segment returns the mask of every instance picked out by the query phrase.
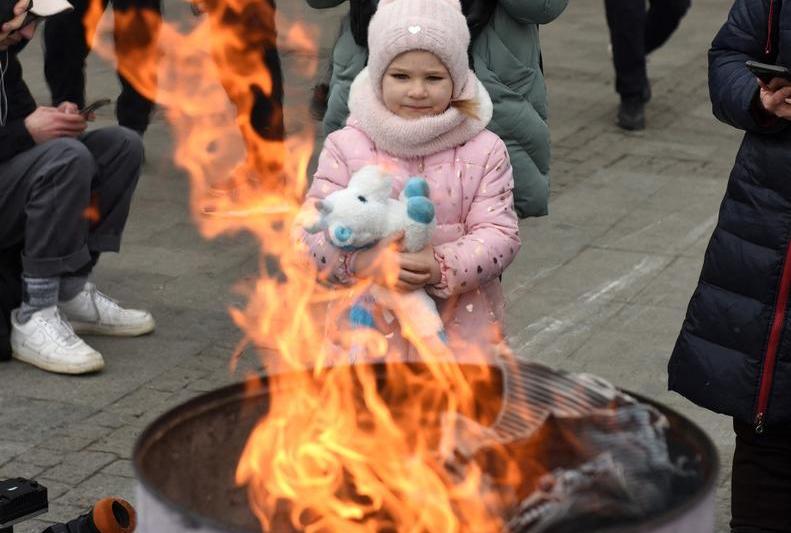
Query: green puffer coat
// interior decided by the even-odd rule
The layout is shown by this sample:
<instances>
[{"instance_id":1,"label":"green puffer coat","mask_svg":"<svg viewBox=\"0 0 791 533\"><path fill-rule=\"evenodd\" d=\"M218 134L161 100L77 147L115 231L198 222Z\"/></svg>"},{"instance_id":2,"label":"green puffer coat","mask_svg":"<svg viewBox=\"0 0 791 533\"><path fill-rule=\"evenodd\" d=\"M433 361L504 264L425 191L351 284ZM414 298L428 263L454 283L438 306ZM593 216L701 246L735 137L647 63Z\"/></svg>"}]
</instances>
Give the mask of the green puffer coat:
<instances>
[{"instance_id":1,"label":"green puffer coat","mask_svg":"<svg viewBox=\"0 0 791 533\"><path fill-rule=\"evenodd\" d=\"M514 193L515 207L520 218L546 215L548 211L550 147L550 136L547 122L548 108L546 89L540 66L540 49L538 26L552 21L562 13L568 4L568 0L499 0L489 19L472 42L471 51L476 74L488 91L494 104L493 117L488 128L502 138L507 147L514 171L515 188ZM343 127L348 115L347 99L351 83L367 62L367 50L356 43L352 35L348 19L344 19L340 36L333 51L333 67L327 111L323 123L326 135ZM310 6L319 9L337 6L346 0L307 0ZM487 11L474 9L473 3L479 2L486 3L494 0L473 0L463 2L466 12Z\"/></svg>"},{"instance_id":2,"label":"green puffer coat","mask_svg":"<svg viewBox=\"0 0 791 533\"><path fill-rule=\"evenodd\" d=\"M347 16L342 20L340 34L332 52L332 70L326 111L323 121L323 128L326 136L334 131L343 128L349 113L347 101L351 84L355 78L366 65L368 56L367 49L357 44L352 33L349 16ZM316 9L334 8L347 0L306 0L309 6Z\"/></svg>"},{"instance_id":3,"label":"green puffer coat","mask_svg":"<svg viewBox=\"0 0 791 533\"><path fill-rule=\"evenodd\" d=\"M569 0L499 0L490 20L473 42L471 46L475 72L489 93L494 105L493 116L488 128L502 138L507 147L513 168L515 185L514 193L515 207L520 218L546 215L548 211L550 147L550 135L547 122L548 106L545 82L540 66L540 49L538 25L549 23L561 14Z\"/></svg>"}]
</instances>

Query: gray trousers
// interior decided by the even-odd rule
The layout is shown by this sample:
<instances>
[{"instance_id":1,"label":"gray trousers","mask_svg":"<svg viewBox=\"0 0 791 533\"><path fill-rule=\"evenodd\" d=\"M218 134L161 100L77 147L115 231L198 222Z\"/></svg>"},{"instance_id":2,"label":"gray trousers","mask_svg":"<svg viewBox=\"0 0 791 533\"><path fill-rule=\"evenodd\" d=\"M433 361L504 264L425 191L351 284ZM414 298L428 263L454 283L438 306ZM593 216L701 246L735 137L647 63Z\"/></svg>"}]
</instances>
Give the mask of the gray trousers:
<instances>
[{"instance_id":1,"label":"gray trousers","mask_svg":"<svg viewBox=\"0 0 791 533\"><path fill-rule=\"evenodd\" d=\"M53 277L76 272L87 273L101 252L119 250L121 237L127 218L133 193L139 177L144 153L142 141L137 133L122 127L110 127L89 132L78 139L60 138L33 147L0 164L0 250L23 244L23 275L36 278Z\"/></svg>"}]
</instances>

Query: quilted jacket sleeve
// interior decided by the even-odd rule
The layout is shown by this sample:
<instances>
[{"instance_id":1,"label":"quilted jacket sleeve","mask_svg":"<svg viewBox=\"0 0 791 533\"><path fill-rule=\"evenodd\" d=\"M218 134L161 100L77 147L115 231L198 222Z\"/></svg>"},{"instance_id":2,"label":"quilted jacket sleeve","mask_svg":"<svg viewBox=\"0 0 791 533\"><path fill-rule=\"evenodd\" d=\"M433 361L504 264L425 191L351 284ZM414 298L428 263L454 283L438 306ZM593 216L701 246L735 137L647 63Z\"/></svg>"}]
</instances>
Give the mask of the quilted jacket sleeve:
<instances>
[{"instance_id":1,"label":"quilted jacket sleeve","mask_svg":"<svg viewBox=\"0 0 791 533\"><path fill-rule=\"evenodd\" d=\"M737 128L758 133L771 133L779 131L787 127L789 121L781 120L765 122L754 111L755 100L758 96L759 88L755 77L744 64L748 59L770 63L765 54L765 48L768 42L769 10L770 0L736 0L732 7L727 20L716 36L709 52L709 90L715 116L720 120ZM776 17L778 1L774 0Z\"/></svg>"},{"instance_id":2,"label":"quilted jacket sleeve","mask_svg":"<svg viewBox=\"0 0 791 533\"><path fill-rule=\"evenodd\" d=\"M508 149L514 174L516 211L520 218L546 215L548 210L549 182L549 166L551 149L549 127L545 119L528 98L511 88L512 82L506 83L492 70L476 57L476 73L495 103L492 118L488 128L504 140ZM498 43L497 52L504 52L504 48ZM543 85L543 79L534 81Z\"/></svg>"},{"instance_id":3,"label":"quilted jacket sleeve","mask_svg":"<svg viewBox=\"0 0 791 533\"><path fill-rule=\"evenodd\" d=\"M512 193L513 185L512 171L507 151L502 141L498 137L490 151L490 155L484 166L484 173L474 197L465 221L465 235L458 239L435 247L435 254L442 269L442 281L434 286L427 287L427 291L440 298L445 298L472 290L500 276L516 255L520 247L518 220L514 210Z\"/></svg>"},{"instance_id":4,"label":"quilted jacket sleeve","mask_svg":"<svg viewBox=\"0 0 791 533\"><path fill-rule=\"evenodd\" d=\"M541 24L546 24L553 21L564 11L568 4L568 0L499 0L499 4L507 11L509 15L520 23Z\"/></svg>"},{"instance_id":5,"label":"quilted jacket sleeve","mask_svg":"<svg viewBox=\"0 0 791 533\"><path fill-rule=\"evenodd\" d=\"M313 201L324 198L333 192L346 187L350 178L350 172L343 155L338 145L338 140L344 133L340 131L327 137L320 155L317 169L306 197L306 205ZM308 247L312 257L321 275L326 276L329 281L341 284L351 283L352 279L348 266L353 254L341 252L328 241L324 232L310 234L302 230L301 239Z\"/></svg>"}]
</instances>

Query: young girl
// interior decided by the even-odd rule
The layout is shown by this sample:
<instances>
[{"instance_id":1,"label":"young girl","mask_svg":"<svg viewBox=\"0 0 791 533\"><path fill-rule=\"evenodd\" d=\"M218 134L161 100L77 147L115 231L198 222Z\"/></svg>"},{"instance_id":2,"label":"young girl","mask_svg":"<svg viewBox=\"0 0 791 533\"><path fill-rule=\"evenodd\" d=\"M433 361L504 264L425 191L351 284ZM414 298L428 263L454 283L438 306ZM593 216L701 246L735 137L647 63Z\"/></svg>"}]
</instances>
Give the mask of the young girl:
<instances>
[{"instance_id":1,"label":"young girl","mask_svg":"<svg viewBox=\"0 0 791 533\"><path fill-rule=\"evenodd\" d=\"M488 128L502 138L508 147L515 183L514 197L516 210L519 218L545 216L548 211L550 160L550 134L547 121L548 104L538 26L551 23L565 10L569 0L460 0L471 36L470 56L475 73L488 92L493 104L493 114ZM377 7L378 0L349 0L349 16L342 21L340 34L332 50L331 75L326 91L326 100L320 99L315 103L327 107L323 117L324 132L328 134L342 128L349 113L347 102L351 84L355 77L365 66L368 57L367 42L368 24ZM312 8L322 9L339 6L347 0L306 0Z\"/></svg>"},{"instance_id":2,"label":"young girl","mask_svg":"<svg viewBox=\"0 0 791 533\"><path fill-rule=\"evenodd\" d=\"M435 205L437 225L431 245L418 253L398 253L399 274L396 289L409 290L423 288L435 298L451 344L457 339L490 347L496 340L505 307L499 277L520 249L517 218L514 209L512 171L505 145L499 137L485 129L493 111L489 95L468 66L469 31L458 0L381 0L368 29L369 63L352 84L349 101L350 117L346 127L327 136L308 199L320 199L347 185L351 175L366 165L381 163L393 176L393 197L397 197L409 177L422 176L428 181L431 199ZM385 250L383 246L351 253L338 251L322 234L304 236L320 269L337 283L350 283L355 276L377 276L377 256ZM397 339L390 339L391 347L398 345Z\"/></svg>"}]
</instances>

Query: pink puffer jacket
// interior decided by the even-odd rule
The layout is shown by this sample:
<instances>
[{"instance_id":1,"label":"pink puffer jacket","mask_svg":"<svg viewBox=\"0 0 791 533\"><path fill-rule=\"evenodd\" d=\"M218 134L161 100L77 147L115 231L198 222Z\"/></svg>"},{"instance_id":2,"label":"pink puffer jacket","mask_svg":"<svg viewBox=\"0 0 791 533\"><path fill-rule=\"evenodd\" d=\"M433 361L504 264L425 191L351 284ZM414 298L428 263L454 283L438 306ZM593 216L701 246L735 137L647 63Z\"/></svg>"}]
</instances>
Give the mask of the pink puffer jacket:
<instances>
[{"instance_id":1,"label":"pink puffer jacket","mask_svg":"<svg viewBox=\"0 0 791 533\"><path fill-rule=\"evenodd\" d=\"M485 129L462 145L418 158L399 158L379 150L365 133L352 124L332 134L326 139L308 197L319 199L347 185L351 175L364 166L374 163L384 164L394 176L393 197L397 197L409 177L422 176L428 181L431 199L435 205L437 225L432 241L443 272L442 282L425 288L435 298L450 339L458 338L487 344L497 340L491 334L499 334L504 312L504 301L499 277L514 258L520 247L517 216L514 211L512 193L513 183L512 172L505 144L494 134ZM347 266L349 254L343 253L329 243L323 234L303 235L310 249L318 267L339 283L350 282Z\"/></svg>"}]
</instances>

